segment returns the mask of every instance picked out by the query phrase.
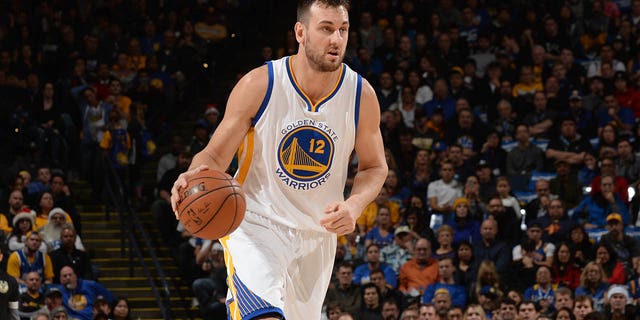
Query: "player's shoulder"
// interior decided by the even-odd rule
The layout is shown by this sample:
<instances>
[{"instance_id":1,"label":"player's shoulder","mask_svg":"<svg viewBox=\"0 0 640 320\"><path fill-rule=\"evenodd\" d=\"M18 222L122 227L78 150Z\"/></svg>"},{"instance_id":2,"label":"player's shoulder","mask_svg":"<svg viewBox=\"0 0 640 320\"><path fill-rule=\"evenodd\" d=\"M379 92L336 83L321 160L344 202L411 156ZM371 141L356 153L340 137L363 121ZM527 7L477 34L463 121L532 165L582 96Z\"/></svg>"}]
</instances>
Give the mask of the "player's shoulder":
<instances>
[{"instance_id":1,"label":"player's shoulder","mask_svg":"<svg viewBox=\"0 0 640 320\"><path fill-rule=\"evenodd\" d=\"M253 69L247 73L239 80L238 85L241 86L248 86L253 88L257 88L262 87L266 88L268 84L269 78L269 74L268 65L264 64L263 66L257 67Z\"/></svg>"}]
</instances>

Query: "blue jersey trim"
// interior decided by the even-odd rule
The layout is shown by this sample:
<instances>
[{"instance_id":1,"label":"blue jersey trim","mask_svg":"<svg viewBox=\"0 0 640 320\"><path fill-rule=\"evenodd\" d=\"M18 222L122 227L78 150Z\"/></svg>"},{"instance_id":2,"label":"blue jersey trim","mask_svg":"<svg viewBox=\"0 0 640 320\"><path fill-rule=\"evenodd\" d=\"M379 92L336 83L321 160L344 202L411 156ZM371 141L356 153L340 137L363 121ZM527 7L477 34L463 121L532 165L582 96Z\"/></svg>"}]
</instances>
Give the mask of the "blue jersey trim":
<instances>
[{"instance_id":1,"label":"blue jersey trim","mask_svg":"<svg viewBox=\"0 0 640 320\"><path fill-rule=\"evenodd\" d=\"M283 313L280 309L273 306L252 291L240 280L238 276L234 272L233 279L234 285L236 289L236 302L239 309L241 317L244 319L251 319L255 315L263 314L273 312L278 312Z\"/></svg>"},{"instance_id":2,"label":"blue jersey trim","mask_svg":"<svg viewBox=\"0 0 640 320\"><path fill-rule=\"evenodd\" d=\"M256 317L268 314L273 314L278 313L284 320L285 318L284 312L279 308L277 307L270 307L272 308L263 309L253 312L242 317L244 319L253 319Z\"/></svg>"},{"instance_id":3,"label":"blue jersey trim","mask_svg":"<svg viewBox=\"0 0 640 320\"><path fill-rule=\"evenodd\" d=\"M317 112L319 111L321 106L330 100L340 89L346 74L346 69L343 64L342 69L339 82L338 83L331 94L321 101L316 105L315 110Z\"/></svg>"},{"instance_id":4,"label":"blue jersey trim","mask_svg":"<svg viewBox=\"0 0 640 320\"><path fill-rule=\"evenodd\" d=\"M292 85L301 98L303 99L307 107L307 110L310 111L312 110L312 105L305 95L298 86L293 76L290 66L290 57L286 57L285 66L286 71L287 69L287 74L290 81Z\"/></svg>"},{"instance_id":5,"label":"blue jersey trim","mask_svg":"<svg viewBox=\"0 0 640 320\"><path fill-rule=\"evenodd\" d=\"M354 113L355 127L356 132L358 127L359 122L360 110L361 97L362 85L362 78L358 73L357 80L356 96Z\"/></svg>"},{"instance_id":6,"label":"blue jersey trim","mask_svg":"<svg viewBox=\"0 0 640 320\"><path fill-rule=\"evenodd\" d=\"M253 125L255 126L258 121L264 112L269 102L273 88L274 78L274 74L272 61L269 61L265 64L267 64L268 70L268 84L267 91L264 98L262 103L252 122Z\"/></svg>"}]
</instances>

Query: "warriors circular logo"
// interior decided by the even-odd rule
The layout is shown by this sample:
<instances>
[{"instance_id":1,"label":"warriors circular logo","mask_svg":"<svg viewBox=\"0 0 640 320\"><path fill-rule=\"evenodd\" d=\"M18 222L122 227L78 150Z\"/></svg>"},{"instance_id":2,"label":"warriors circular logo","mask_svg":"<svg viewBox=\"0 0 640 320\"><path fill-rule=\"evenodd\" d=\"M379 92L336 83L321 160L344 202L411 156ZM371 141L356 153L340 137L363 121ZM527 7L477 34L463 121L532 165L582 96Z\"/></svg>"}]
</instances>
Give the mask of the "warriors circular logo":
<instances>
[{"instance_id":1,"label":"warriors circular logo","mask_svg":"<svg viewBox=\"0 0 640 320\"><path fill-rule=\"evenodd\" d=\"M323 176L328 172L333 158L334 148L334 143L328 134L318 128L310 126L303 126L295 129L285 134L280 143L278 149L278 159L280 166L286 175L293 179L300 181L310 181Z\"/></svg>"}]
</instances>

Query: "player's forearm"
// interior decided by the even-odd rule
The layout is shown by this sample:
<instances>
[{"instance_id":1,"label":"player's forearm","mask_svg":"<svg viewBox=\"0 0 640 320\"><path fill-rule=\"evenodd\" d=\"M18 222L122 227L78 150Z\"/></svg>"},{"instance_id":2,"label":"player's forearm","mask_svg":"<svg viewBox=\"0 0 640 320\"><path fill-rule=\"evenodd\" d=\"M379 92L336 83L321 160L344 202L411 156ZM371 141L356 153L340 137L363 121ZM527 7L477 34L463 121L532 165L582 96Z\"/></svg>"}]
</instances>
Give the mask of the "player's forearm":
<instances>
[{"instance_id":1,"label":"player's forearm","mask_svg":"<svg viewBox=\"0 0 640 320\"><path fill-rule=\"evenodd\" d=\"M387 175L388 170L386 164L382 164L382 165L371 167L361 170L356 174L351 194L346 202L355 208L358 216L361 214L365 207L375 199L383 185Z\"/></svg>"},{"instance_id":2,"label":"player's forearm","mask_svg":"<svg viewBox=\"0 0 640 320\"><path fill-rule=\"evenodd\" d=\"M224 172L229 165L224 165L220 159L212 154L206 147L200 152L196 154L193 158L189 170L194 169L202 165L206 165L210 169Z\"/></svg>"}]
</instances>

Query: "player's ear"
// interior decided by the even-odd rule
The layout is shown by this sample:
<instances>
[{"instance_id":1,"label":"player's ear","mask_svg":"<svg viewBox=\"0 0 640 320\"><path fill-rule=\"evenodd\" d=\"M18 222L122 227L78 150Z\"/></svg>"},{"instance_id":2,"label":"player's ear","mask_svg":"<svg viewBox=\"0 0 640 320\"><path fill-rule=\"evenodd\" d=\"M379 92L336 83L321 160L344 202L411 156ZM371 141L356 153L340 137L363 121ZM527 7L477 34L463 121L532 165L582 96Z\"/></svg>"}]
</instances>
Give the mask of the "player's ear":
<instances>
[{"instance_id":1,"label":"player's ear","mask_svg":"<svg viewBox=\"0 0 640 320\"><path fill-rule=\"evenodd\" d=\"M296 39L298 43L302 43L305 33L305 26L304 24L300 22L296 22L294 28Z\"/></svg>"}]
</instances>

